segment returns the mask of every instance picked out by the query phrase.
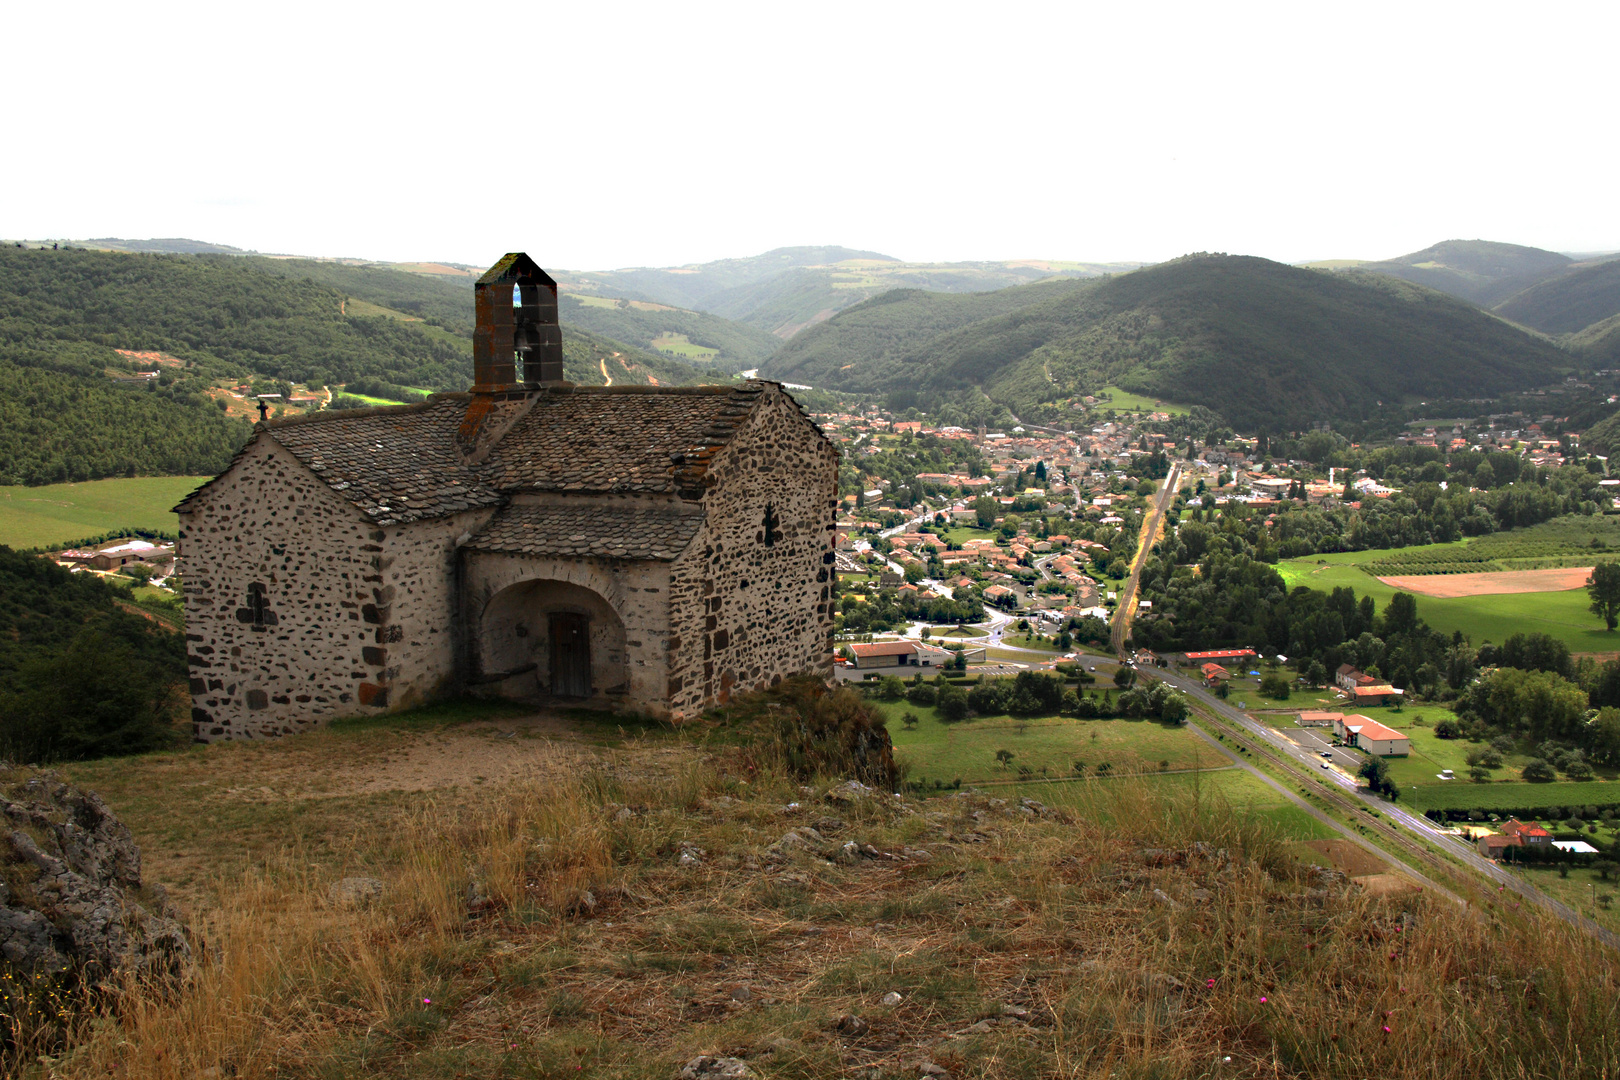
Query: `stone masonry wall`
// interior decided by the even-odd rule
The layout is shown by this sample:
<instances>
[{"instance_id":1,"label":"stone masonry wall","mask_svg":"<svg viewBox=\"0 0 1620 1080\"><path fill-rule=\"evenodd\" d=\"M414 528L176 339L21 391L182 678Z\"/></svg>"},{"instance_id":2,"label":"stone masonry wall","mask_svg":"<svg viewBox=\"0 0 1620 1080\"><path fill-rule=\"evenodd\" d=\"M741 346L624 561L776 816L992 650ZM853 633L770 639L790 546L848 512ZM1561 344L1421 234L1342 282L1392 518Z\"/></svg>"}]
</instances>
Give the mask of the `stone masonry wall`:
<instances>
[{"instance_id":1,"label":"stone masonry wall","mask_svg":"<svg viewBox=\"0 0 1620 1080\"><path fill-rule=\"evenodd\" d=\"M451 639L452 550L456 537L478 527L489 511L384 529L371 523L271 438L261 435L181 518L181 545L194 732L198 740L267 737L304 731L332 717L407 706L425 699L452 675L454 655Z\"/></svg>"},{"instance_id":2,"label":"stone masonry wall","mask_svg":"<svg viewBox=\"0 0 1620 1080\"><path fill-rule=\"evenodd\" d=\"M764 394L753 415L711 467L714 485L705 496L708 522L676 564L671 589L670 668L666 698L674 715L693 715L712 704L726 702L734 691L761 688L806 669L828 676L832 660L831 576L833 572L838 451L784 393L773 388Z\"/></svg>"}]
</instances>

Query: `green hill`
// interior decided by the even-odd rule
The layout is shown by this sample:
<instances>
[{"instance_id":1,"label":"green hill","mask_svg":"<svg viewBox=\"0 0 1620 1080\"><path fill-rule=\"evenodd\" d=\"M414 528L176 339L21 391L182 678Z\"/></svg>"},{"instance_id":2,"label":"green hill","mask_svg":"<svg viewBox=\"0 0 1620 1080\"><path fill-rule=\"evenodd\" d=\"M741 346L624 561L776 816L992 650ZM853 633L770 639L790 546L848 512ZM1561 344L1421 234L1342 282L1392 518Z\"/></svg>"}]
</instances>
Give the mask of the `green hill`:
<instances>
[{"instance_id":1,"label":"green hill","mask_svg":"<svg viewBox=\"0 0 1620 1080\"><path fill-rule=\"evenodd\" d=\"M1049 283L1012 289L988 298L893 293L849 310L789 342L764 368L766 375L838 389L884 391L894 404L930 404L964 391L978 391L1016 410L1030 410L1111 385L1171 400L1198 400L1243 428L1298 429L1317 419L1362 417L1379 404L1419 396L1482 396L1546 382L1568 365L1568 356L1552 346L1452 297L1376 274L1311 271L1250 257L1200 255L1087 283ZM993 303L1000 313L979 313Z\"/></svg>"},{"instance_id":2,"label":"green hill","mask_svg":"<svg viewBox=\"0 0 1620 1080\"><path fill-rule=\"evenodd\" d=\"M1569 257L1543 249L1481 240L1448 240L1426 249L1386 261L1363 263L1358 269L1400 278L1488 307L1501 301L1545 278L1565 271L1573 263Z\"/></svg>"},{"instance_id":3,"label":"green hill","mask_svg":"<svg viewBox=\"0 0 1620 1080\"><path fill-rule=\"evenodd\" d=\"M1495 306L1492 310L1504 317L1549 334L1574 334L1620 313L1620 258L1582 266L1531 286Z\"/></svg>"}]
</instances>

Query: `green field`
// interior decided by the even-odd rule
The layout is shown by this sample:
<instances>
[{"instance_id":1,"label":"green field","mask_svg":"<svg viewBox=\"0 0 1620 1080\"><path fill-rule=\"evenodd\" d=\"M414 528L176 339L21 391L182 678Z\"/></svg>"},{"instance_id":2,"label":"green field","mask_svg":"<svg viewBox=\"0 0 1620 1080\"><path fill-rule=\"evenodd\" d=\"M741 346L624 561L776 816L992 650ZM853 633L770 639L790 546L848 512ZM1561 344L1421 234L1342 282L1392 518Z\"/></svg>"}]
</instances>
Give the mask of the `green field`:
<instances>
[{"instance_id":1,"label":"green field","mask_svg":"<svg viewBox=\"0 0 1620 1080\"><path fill-rule=\"evenodd\" d=\"M1419 812L1431 809L1441 810L1504 809L1531 814L1548 807L1620 804L1620 781L1529 783L1524 782L1475 784L1465 778L1453 782L1407 789L1402 792L1400 803Z\"/></svg>"},{"instance_id":2,"label":"green field","mask_svg":"<svg viewBox=\"0 0 1620 1080\"><path fill-rule=\"evenodd\" d=\"M12 486L0 487L0 544L22 549L63 545L122 528L177 532L178 520L170 509L209 477L127 477L123 478L36 487Z\"/></svg>"},{"instance_id":3,"label":"green field","mask_svg":"<svg viewBox=\"0 0 1620 1080\"><path fill-rule=\"evenodd\" d=\"M1114 772L1157 771L1162 760L1169 769L1216 768L1229 762L1189 730L1146 721L1069 719L1053 717L1024 720L1007 717L981 718L955 724L941 722L932 708L901 701L872 703L886 717L898 759L909 768L911 781L922 779L979 783L1019 779L1021 765L1029 768L1034 776L1071 776L1075 760L1086 762L1088 775L1106 761ZM914 730L906 730L900 719L910 711L921 720ZM1003 748L1015 755L1005 768L994 756Z\"/></svg>"},{"instance_id":4,"label":"green field","mask_svg":"<svg viewBox=\"0 0 1620 1080\"><path fill-rule=\"evenodd\" d=\"M997 532L981 529L972 526L960 525L949 528L938 534L949 543L962 544L969 539L994 539L1001 535Z\"/></svg>"},{"instance_id":5,"label":"green field","mask_svg":"<svg viewBox=\"0 0 1620 1080\"><path fill-rule=\"evenodd\" d=\"M692 360L710 360L719 355L719 350L696 344L690 341L687 335L682 333L665 332L651 339L650 345L658 351L673 354L683 359Z\"/></svg>"},{"instance_id":6,"label":"green field","mask_svg":"<svg viewBox=\"0 0 1620 1080\"><path fill-rule=\"evenodd\" d=\"M1327 839L1337 837L1339 833L1300 808L1247 770L1229 767L1213 771L1190 773L1145 774L1140 779L1151 791L1162 793L1166 800L1187 794L1195 787L1202 801L1223 803L1269 821L1289 840ZM1081 815L1106 819L1111 815L1106 801L1107 791L1098 787L1099 781L1094 779L1081 782L1044 783L1032 782L993 788L998 795L1032 798L1054 807L1066 808Z\"/></svg>"},{"instance_id":7,"label":"green field","mask_svg":"<svg viewBox=\"0 0 1620 1080\"><path fill-rule=\"evenodd\" d=\"M1476 646L1486 641L1500 643L1513 633L1539 631L1564 641L1573 652L1606 652L1620 649L1620 632L1610 634L1588 609L1589 600L1583 588L1559 592L1504 594L1457 598L1417 597L1418 615L1433 628L1448 634L1458 630ZM1301 585L1325 591L1342 586L1354 589L1358 597L1370 594L1381 609L1396 590L1358 569L1360 564L1390 557L1400 549L1383 549L1359 552L1318 555L1278 562L1278 569L1290 588Z\"/></svg>"},{"instance_id":8,"label":"green field","mask_svg":"<svg viewBox=\"0 0 1620 1080\"><path fill-rule=\"evenodd\" d=\"M1097 396L1102 399L1111 394L1111 400L1100 400L1097 407L1103 409L1113 408L1118 411L1140 411L1147 412L1160 411L1175 415L1186 415L1189 410L1187 406L1161 401L1156 402L1153 398L1131 393L1114 386L1103 387Z\"/></svg>"}]
</instances>

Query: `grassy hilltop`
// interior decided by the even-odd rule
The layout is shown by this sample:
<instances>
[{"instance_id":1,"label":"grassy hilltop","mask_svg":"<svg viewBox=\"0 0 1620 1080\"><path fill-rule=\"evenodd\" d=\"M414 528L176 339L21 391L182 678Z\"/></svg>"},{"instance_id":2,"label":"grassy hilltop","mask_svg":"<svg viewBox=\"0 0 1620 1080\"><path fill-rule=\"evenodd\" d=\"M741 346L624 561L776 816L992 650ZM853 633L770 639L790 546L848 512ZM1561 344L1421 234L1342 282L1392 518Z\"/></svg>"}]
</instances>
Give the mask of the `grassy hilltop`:
<instances>
[{"instance_id":1,"label":"grassy hilltop","mask_svg":"<svg viewBox=\"0 0 1620 1080\"><path fill-rule=\"evenodd\" d=\"M922 402L973 387L1016 410L1113 386L1182 401L1192 392L1238 427L1302 427L1316 419L1365 415L1376 403L1425 395L1490 394L1549 381L1569 364L1562 352L1452 297L1375 274L1339 274L1295 268L1252 257L1192 256L1094 282L1049 283L1006 290L994 298L889 294L852 309L791 340L764 369L767 375L836 388L881 390Z\"/></svg>"},{"instance_id":2,"label":"grassy hilltop","mask_svg":"<svg viewBox=\"0 0 1620 1080\"><path fill-rule=\"evenodd\" d=\"M1620 977L1620 964L1593 941L1493 893L1354 889L1323 869L1327 849L1379 880L1377 859L1351 844L1310 846L1195 775L1141 776L903 799L849 790L835 774L802 778L783 771L768 746L723 717L680 733L493 707L351 723L274 743L212 746L71 766L69 778L101 793L144 845L148 880L165 882L209 940L195 973L174 992L138 991L114 1024L87 1026L51 1074L75 1077L314 1076L529 1078L571 1076L665 1080L699 1053L741 1057L759 1077L919 1076L922 1067L981 1077L1435 1076L1443 1080L1600 1074L1620 1066L1607 1035L1620 1019L1615 996L1595 991ZM358 874L382 883L376 902L352 907L330 898L333 883Z\"/></svg>"}]
</instances>

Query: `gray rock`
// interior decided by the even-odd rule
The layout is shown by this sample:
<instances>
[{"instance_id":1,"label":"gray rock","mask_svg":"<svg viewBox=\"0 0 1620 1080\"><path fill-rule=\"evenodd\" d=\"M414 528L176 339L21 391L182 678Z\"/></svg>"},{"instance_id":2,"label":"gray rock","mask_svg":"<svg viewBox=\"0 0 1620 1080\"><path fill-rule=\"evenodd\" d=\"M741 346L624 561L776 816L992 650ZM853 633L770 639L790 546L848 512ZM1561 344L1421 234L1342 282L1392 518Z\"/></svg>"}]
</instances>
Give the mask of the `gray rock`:
<instances>
[{"instance_id":1,"label":"gray rock","mask_svg":"<svg viewBox=\"0 0 1620 1080\"><path fill-rule=\"evenodd\" d=\"M385 883L376 878L363 876L353 876L340 879L329 886L328 899L333 905L344 908L362 908L367 907L382 896L386 889ZM475 890L482 894L482 886L475 881L468 883L468 904L475 903Z\"/></svg>"},{"instance_id":2,"label":"gray rock","mask_svg":"<svg viewBox=\"0 0 1620 1080\"><path fill-rule=\"evenodd\" d=\"M733 1057L724 1057L709 1055L700 1055L687 1062L677 1073L678 1080L747 1080L755 1075L744 1060Z\"/></svg>"},{"instance_id":3,"label":"gray rock","mask_svg":"<svg viewBox=\"0 0 1620 1080\"><path fill-rule=\"evenodd\" d=\"M1161 889L1156 888L1152 890L1152 898L1154 903L1173 909L1181 907L1181 905Z\"/></svg>"},{"instance_id":4,"label":"gray rock","mask_svg":"<svg viewBox=\"0 0 1620 1080\"><path fill-rule=\"evenodd\" d=\"M140 853L130 833L95 793L72 788L54 772L0 764L0 859L6 863L0 887L0 957L21 969L59 973L78 968L93 978L124 970L166 975L177 974L191 958L191 948L184 929L159 893L150 901L151 911L135 898L142 885Z\"/></svg>"},{"instance_id":5,"label":"gray rock","mask_svg":"<svg viewBox=\"0 0 1620 1080\"><path fill-rule=\"evenodd\" d=\"M858 1037L867 1033L870 1029L869 1023L859 1016L852 1014L846 1014L838 1021L837 1028L840 1033L852 1037Z\"/></svg>"},{"instance_id":6,"label":"gray rock","mask_svg":"<svg viewBox=\"0 0 1620 1080\"><path fill-rule=\"evenodd\" d=\"M897 992L892 991L885 994L881 1000L881 1004L886 1007L894 1007L899 1005L903 999L902 995Z\"/></svg>"}]
</instances>

